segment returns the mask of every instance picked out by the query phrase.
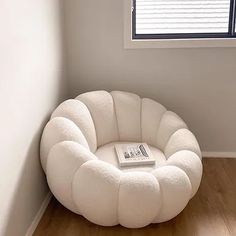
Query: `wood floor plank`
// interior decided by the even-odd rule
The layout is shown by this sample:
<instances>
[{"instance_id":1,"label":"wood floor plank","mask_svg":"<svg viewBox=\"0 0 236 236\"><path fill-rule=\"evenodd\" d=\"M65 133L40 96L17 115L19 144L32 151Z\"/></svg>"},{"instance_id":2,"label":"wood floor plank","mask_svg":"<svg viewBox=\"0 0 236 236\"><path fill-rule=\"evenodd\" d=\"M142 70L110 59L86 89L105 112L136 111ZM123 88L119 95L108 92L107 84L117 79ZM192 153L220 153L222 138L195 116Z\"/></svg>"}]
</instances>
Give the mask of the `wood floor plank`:
<instances>
[{"instance_id":1,"label":"wood floor plank","mask_svg":"<svg viewBox=\"0 0 236 236\"><path fill-rule=\"evenodd\" d=\"M121 226L107 227L98 226L88 221L84 218L69 211L54 199L50 203L33 236L111 236L159 236L236 236L236 159L223 159L210 158L208 159L203 159L204 172L200 188L198 192L193 199L191 199L185 210L173 219L167 222L159 224L152 224L146 227L139 229L128 229Z\"/></svg>"}]
</instances>

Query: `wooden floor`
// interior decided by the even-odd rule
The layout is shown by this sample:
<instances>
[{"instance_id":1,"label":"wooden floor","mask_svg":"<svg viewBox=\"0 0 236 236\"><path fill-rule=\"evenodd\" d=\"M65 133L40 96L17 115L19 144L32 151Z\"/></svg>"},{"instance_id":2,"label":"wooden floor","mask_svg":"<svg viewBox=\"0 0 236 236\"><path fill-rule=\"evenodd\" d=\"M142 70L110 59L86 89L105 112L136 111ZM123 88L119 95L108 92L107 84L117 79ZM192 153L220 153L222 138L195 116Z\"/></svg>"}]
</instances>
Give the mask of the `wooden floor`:
<instances>
[{"instance_id":1,"label":"wooden floor","mask_svg":"<svg viewBox=\"0 0 236 236\"><path fill-rule=\"evenodd\" d=\"M33 236L91 236L124 236L128 235L135 236L169 236L173 235L184 236L236 236L236 159L216 159L212 158L203 160L204 172L202 182L199 191L189 203L185 210L172 220L168 222L160 224L153 224L141 229L128 229L121 226L109 227L101 227L89 222L81 216L72 213L66 209L54 199L51 202Z\"/></svg>"}]
</instances>

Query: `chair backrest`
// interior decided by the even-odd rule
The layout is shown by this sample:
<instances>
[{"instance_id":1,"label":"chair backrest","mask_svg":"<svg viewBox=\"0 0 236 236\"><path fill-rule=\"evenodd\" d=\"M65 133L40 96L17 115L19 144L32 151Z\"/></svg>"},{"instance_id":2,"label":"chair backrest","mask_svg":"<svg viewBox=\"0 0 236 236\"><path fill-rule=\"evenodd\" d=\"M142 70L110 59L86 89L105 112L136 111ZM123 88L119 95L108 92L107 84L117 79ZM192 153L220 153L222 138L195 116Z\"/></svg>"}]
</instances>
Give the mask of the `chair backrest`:
<instances>
[{"instance_id":1,"label":"chair backrest","mask_svg":"<svg viewBox=\"0 0 236 236\"><path fill-rule=\"evenodd\" d=\"M79 127L87 141L91 151L94 152L98 147L110 142L120 141L139 142L146 142L163 150L172 134L179 129L187 127L181 118L174 113L166 110L166 108L154 100L146 98L141 98L137 95L132 93L118 91L114 91L110 93L106 91L92 91L80 95L74 99L71 99L64 102L53 112L51 118L60 117L66 118L74 122Z\"/></svg>"},{"instance_id":2,"label":"chair backrest","mask_svg":"<svg viewBox=\"0 0 236 236\"><path fill-rule=\"evenodd\" d=\"M70 99L59 105L53 113L50 120L44 130L41 141L41 160L45 169L47 156L52 146L59 142L66 141L74 141L84 146L94 153L98 147L111 142L121 141L124 142L145 142L160 149L169 156L175 151L182 148L180 141L186 143L183 137L190 137L186 149L193 149L192 146L198 146L197 142L193 134L188 130L186 125L182 119L174 113L165 109L162 105L153 100L146 98L142 98L132 93L118 91L114 91L110 93L106 91L92 91L80 95L74 99ZM196 153L201 153L198 147Z\"/></svg>"}]
</instances>

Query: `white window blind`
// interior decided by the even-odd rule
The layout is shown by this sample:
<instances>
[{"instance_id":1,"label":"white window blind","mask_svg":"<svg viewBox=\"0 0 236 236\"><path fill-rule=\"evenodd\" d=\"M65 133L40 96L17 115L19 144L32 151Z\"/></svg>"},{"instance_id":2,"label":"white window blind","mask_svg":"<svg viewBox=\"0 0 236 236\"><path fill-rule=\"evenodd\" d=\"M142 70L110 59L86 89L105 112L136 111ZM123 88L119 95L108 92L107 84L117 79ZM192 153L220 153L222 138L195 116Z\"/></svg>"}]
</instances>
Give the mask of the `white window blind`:
<instances>
[{"instance_id":1,"label":"white window blind","mask_svg":"<svg viewBox=\"0 0 236 236\"><path fill-rule=\"evenodd\" d=\"M136 0L136 34L164 34L199 33L228 33L230 5L230 0Z\"/></svg>"}]
</instances>

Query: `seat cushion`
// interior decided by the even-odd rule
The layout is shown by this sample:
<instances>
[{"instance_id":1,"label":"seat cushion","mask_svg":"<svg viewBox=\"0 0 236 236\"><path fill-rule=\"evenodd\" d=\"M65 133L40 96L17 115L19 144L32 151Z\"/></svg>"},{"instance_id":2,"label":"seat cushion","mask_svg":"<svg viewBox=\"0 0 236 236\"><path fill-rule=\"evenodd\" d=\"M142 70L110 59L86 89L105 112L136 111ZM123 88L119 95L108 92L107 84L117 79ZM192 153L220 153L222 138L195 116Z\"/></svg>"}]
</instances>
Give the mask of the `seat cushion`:
<instances>
[{"instance_id":1,"label":"seat cushion","mask_svg":"<svg viewBox=\"0 0 236 236\"><path fill-rule=\"evenodd\" d=\"M127 144L127 142L113 142L108 144L107 144L98 148L95 154L98 158L99 159L106 162L111 164L123 171L125 172L136 171L144 171L149 172L157 168L157 167L164 166L166 163L166 159L162 151L152 146L148 145L153 156L156 160L156 164L154 165L131 166L125 167L120 167L118 162L115 147L116 144Z\"/></svg>"}]
</instances>

